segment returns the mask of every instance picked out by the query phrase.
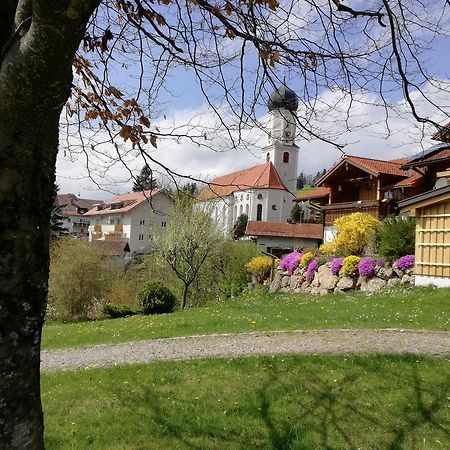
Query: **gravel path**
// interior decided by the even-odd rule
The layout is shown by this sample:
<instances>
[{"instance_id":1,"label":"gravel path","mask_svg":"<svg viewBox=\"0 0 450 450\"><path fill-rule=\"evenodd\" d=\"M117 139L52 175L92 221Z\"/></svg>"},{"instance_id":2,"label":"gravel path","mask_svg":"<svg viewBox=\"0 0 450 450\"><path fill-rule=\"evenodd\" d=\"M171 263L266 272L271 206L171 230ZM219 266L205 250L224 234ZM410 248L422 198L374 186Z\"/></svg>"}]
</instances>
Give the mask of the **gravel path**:
<instances>
[{"instance_id":1,"label":"gravel path","mask_svg":"<svg viewBox=\"0 0 450 450\"><path fill-rule=\"evenodd\" d=\"M236 334L218 334L135 341L115 344L104 344L71 349L45 350L41 353L41 371L49 371L111 366L132 363L145 363L158 360L179 360L202 357L226 357L262 354L296 353L300 354L323 353L354 353L363 352L404 353L424 354L443 357L450 356L450 332L421 330L382 329L378 330L339 330L318 330L240 333Z\"/></svg>"}]
</instances>

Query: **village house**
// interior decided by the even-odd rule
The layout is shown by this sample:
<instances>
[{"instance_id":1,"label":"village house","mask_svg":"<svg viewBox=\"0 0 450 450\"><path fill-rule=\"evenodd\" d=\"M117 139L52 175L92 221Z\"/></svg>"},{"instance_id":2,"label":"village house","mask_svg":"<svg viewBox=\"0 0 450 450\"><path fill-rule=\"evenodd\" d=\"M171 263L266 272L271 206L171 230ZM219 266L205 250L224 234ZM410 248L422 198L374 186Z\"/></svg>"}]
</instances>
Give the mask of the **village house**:
<instances>
[{"instance_id":1,"label":"village house","mask_svg":"<svg viewBox=\"0 0 450 450\"><path fill-rule=\"evenodd\" d=\"M85 213L91 209L96 204L100 202L100 200L90 199L82 199L71 193L65 194L58 194L55 199L54 205L61 208L58 212L62 219L61 228L65 229L68 235L80 238L88 238L88 230L90 223L89 217L85 217Z\"/></svg>"},{"instance_id":2,"label":"village house","mask_svg":"<svg viewBox=\"0 0 450 450\"><path fill-rule=\"evenodd\" d=\"M403 167L407 159L399 159L386 161L377 159L346 155L334 164L316 183L318 188L304 194L294 201L301 202L309 202L314 205L320 206L323 214L322 220L324 225L324 241L327 242L333 239L335 235L334 221L338 218L356 212L363 212L371 214L379 220L389 215L398 213L398 202L422 191L422 174Z\"/></svg>"},{"instance_id":3,"label":"village house","mask_svg":"<svg viewBox=\"0 0 450 450\"><path fill-rule=\"evenodd\" d=\"M89 241L100 240L106 241L115 240L125 240L128 244L132 254L148 253L151 249L151 243L148 236L152 227L162 231L167 227L168 219L168 211L172 203L170 196L164 190L157 189L117 195L102 203L96 205L85 215L90 218Z\"/></svg>"}]
</instances>

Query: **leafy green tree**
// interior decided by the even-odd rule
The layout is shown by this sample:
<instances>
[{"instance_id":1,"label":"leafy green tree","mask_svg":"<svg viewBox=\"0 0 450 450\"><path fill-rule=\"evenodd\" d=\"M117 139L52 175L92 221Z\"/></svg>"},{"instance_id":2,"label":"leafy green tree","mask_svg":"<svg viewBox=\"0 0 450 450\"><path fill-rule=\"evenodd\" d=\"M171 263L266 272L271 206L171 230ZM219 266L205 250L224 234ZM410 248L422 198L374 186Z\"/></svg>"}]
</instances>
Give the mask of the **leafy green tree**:
<instances>
[{"instance_id":1,"label":"leafy green tree","mask_svg":"<svg viewBox=\"0 0 450 450\"><path fill-rule=\"evenodd\" d=\"M207 211L194 206L192 201L185 199L180 199L174 203L169 216L167 230L161 232L158 227L150 235L155 250L169 265L183 284L181 308L186 308L189 288L196 279L203 265L214 256L223 240L223 236L218 230Z\"/></svg>"},{"instance_id":2,"label":"leafy green tree","mask_svg":"<svg viewBox=\"0 0 450 450\"><path fill-rule=\"evenodd\" d=\"M393 261L402 256L415 253L415 230L416 222L414 218L403 215L384 218L380 223L379 223L375 231L374 238L374 244L375 250L378 254L387 258L388 260Z\"/></svg>"},{"instance_id":3,"label":"leafy green tree","mask_svg":"<svg viewBox=\"0 0 450 450\"><path fill-rule=\"evenodd\" d=\"M133 185L133 191L136 192L155 189L158 187L157 181L154 177L152 169L146 164L141 170L139 175L137 176Z\"/></svg>"}]
</instances>

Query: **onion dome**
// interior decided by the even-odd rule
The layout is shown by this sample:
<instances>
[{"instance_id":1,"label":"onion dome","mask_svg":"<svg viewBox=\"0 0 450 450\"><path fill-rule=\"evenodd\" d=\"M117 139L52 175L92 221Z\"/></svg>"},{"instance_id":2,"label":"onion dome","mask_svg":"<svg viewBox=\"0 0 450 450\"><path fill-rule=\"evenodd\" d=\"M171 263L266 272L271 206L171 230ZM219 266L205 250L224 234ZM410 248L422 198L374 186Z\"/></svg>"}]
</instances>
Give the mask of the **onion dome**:
<instances>
[{"instance_id":1,"label":"onion dome","mask_svg":"<svg viewBox=\"0 0 450 450\"><path fill-rule=\"evenodd\" d=\"M293 112L297 110L298 106L298 98L294 91L293 91L286 86L287 85L281 84L275 91L270 94L268 102L268 107L269 111L276 109L286 109Z\"/></svg>"}]
</instances>

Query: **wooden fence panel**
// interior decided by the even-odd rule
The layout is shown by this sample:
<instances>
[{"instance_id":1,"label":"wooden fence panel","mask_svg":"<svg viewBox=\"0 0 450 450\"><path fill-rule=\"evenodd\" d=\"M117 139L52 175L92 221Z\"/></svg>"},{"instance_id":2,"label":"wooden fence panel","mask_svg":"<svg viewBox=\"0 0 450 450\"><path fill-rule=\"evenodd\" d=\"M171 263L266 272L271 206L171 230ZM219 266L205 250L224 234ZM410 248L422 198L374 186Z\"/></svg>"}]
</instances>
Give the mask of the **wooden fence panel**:
<instances>
[{"instance_id":1,"label":"wooden fence panel","mask_svg":"<svg viewBox=\"0 0 450 450\"><path fill-rule=\"evenodd\" d=\"M434 276L450 276L450 201L445 201L416 210L416 217L417 221L416 230L416 262L415 273L419 275Z\"/></svg>"}]
</instances>

